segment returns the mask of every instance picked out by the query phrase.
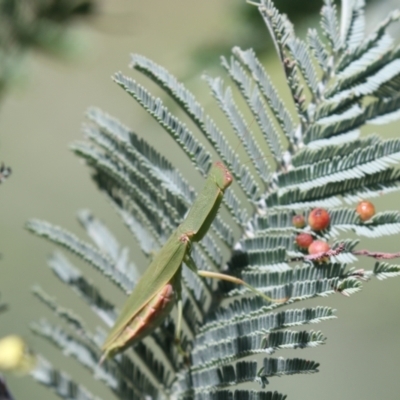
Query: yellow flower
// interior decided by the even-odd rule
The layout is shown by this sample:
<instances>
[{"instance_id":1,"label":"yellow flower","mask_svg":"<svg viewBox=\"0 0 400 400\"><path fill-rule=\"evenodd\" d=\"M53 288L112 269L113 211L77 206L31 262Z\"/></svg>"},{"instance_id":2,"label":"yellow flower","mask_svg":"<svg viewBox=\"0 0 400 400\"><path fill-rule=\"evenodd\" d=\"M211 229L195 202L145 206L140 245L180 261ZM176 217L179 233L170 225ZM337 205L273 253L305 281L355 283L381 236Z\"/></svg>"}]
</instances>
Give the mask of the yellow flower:
<instances>
[{"instance_id":1,"label":"yellow flower","mask_svg":"<svg viewBox=\"0 0 400 400\"><path fill-rule=\"evenodd\" d=\"M15 335L10 335L0 340L0 371L28 372L34 365L34 357L29 351L24 341L19 337Z\"/></svg>"}]
</instances>

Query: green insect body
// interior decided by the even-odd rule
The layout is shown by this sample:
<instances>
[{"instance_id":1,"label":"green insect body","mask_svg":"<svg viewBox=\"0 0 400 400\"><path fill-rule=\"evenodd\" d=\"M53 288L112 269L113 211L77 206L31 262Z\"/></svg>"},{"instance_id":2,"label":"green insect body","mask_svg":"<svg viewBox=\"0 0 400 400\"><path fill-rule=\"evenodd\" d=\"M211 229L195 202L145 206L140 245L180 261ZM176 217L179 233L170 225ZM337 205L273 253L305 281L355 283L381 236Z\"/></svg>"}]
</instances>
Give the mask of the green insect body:
<instances>
[{"instance_id":1,"label":"green insect body","mask_svg":"<svg viewBox=\"0 0 400 400\"><path fill-rule=\"evenodd\" d=\"M147 335L158 326L173 307L174 301L171 301L173 296L180 298L181 267L183 262L194 269L190 255L191 242L200 241L207 232L218 211L224 192L232 182L232 176L222 163L216 162L212 167L203 189L196 200L182 224L173 232L165 244L155 257L139 281L131 294L102 347L103 352L102 361L108 356L112 356L121 352Z\"/></svg>"},{"instance_id":2,"label":"green insect body","mask_svg":"<svg viewBox=\"0 0 400 400\"><path fill-rule=\"evenodd\" d=\"M226 167L220 162L215 162L212 167L203 189L196 199L185 219L172 234L146 270L126 302L124 307L102 347L103 355L100 361L101 363L106 357L118 354L150 333L160 324L173 307L175 297L178 301L178 313L177 334L179 334L182 310L181 297L181 268L183 262L200 276L216 279L220 279L243 285L269 302L284 302L288 299L272 299L240 279L233 276L215 272L198 270L190 255L191 243L200 241L207 232L216 216L223 197L224 192L232 182L232 176ZM175 338L179 341L179 335Z\"/></svg>"}]
</instances>

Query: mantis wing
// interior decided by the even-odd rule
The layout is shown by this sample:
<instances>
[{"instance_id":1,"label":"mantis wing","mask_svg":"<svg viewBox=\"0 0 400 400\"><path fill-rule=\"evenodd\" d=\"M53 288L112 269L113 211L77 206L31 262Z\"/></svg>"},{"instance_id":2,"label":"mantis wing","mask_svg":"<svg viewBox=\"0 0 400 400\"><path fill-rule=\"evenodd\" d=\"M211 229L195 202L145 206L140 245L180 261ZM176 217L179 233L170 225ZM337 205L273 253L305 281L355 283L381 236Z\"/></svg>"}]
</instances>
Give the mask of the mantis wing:
<instances>
[{"instance_id":1,"label":"mantis wing","mask_svg":"<svg viewBox=\"0 0 400 400\"><path fill-rule=\"evenodd\" d=\"M118 337L142 308L169 282L170 282L179 269L181 265L189 244L187 242L180 240L180 236L176 230L170 237L151 263L137 284L135 288L126 302L124 307L103 345L102 350L108 354L114 347L122 347L122 344L116 343Z\"/></svg>"}]
</instances>

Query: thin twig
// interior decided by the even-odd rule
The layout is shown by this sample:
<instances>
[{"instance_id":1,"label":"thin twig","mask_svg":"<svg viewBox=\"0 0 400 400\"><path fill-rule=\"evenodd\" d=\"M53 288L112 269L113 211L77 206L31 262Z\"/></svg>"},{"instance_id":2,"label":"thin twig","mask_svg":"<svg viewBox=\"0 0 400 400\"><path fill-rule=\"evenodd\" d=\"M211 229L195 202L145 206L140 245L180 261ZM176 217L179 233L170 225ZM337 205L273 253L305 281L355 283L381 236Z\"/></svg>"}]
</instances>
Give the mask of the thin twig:
<instances>
[{"instance_id":1,"label":"thin twig","mask_svg":"<svg viewBox=\"0 0 400 400\"><path fill-rule=\"evenodd\" d=\"M362 255L370 257L377 259L390 259L399 258L400 256L400 252L392 253L378 252L374 252L367 250L356 250L358 251L353 251L352 254L357 255Z\"/></svg>"},{"instance_id":2,"label":"thin twig","mask_svg":"<svg viewBox=\"0 0 400 400\"><path fill-rule=\"evenodd\" d=\"M313 254L305 255L300 257L296 257L289 259L289 262L300 261L304 261L319 262L324 261L328 258L333 256L337 256L345 250L345 246L342 242L337 248L328 250L328 251Z\"/></svg>"}]
</instances>

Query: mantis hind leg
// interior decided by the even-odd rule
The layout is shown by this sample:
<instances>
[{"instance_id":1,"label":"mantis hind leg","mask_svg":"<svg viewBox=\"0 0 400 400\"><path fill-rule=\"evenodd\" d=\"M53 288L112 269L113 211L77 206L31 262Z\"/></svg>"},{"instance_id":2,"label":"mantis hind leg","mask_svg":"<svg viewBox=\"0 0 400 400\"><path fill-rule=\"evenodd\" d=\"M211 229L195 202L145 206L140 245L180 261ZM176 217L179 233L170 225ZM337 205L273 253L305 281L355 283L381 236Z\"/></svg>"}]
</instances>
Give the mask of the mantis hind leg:
<instances>
[{"instance_id":1,"label":"mantis hind leg","mask_svg":"<svg viewBox=\"0 0 400 400\"><path fill-rule=\"evenodd\" d=\"M225 280L226 281L245 286L251 291L257 295L263 298L268 302L277 303L284 303L290 298L288 297L278 299L274 299L268 296L263 293L239 278L225 274L202 270L198 270L197 272L199 276L215 279Z\"/></svg>"},{"instance_id":2,"label":"mantis hind leg","mask_svg":"<svg viewBox=\"0 0 400 400\"><path fill-rule=\"evenodd\" d=\"M207 278L224 280L230 282L237 284L242 285L246 287L251 291L261 297L268 302L277 303L284 303L290 298L286 297L281 299L274 299L266 295L241 279L233 276L221 273L214 272L202 270L198 270L195 263L190 254L187 254L184 260L185 264L194 272L200 276Z\"/></svg>"}]
</instances>

